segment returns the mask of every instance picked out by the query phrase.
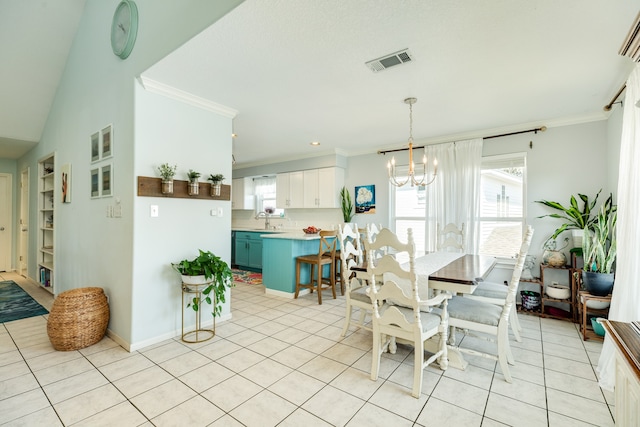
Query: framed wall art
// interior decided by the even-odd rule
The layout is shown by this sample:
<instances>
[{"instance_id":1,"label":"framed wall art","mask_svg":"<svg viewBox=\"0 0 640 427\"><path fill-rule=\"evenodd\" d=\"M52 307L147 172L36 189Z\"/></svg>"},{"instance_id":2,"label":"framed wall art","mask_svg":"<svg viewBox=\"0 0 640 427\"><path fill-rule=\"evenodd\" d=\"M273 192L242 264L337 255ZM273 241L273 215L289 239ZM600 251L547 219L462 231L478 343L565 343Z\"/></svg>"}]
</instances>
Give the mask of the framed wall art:
<instances>
[{"instance_id":1,"label":"framed wall art","mask_svg":"<svg viewBox=\"0 0 640 427\"><path fill-rule=\"evenodd\" d=\"M61 168L61 177L62 189L61 193L62 197L62 203L71 203L71 164L64 164Z\"/></svg>"},{"instance_id":2,"label":"framed wall art","mask_svg":"<svg viewBox=\"0 0 640 427\"><path fill-rule=\"evenodd\" d=\"M113 176L113 168L112 164L108 164L101 167L100 175L101 183L101 189L100 193L101 197L108 197L112 196Z\"/></svg>"},{"instance_id":3,"label":"framed wall art","mask_svg":"<svg viewBox=\"0 0 640 427\"><path fill-rule=\"evenodd\" d=\"M113 132L111 124L106 127L102 129L100 133L101 135L101 159L111 158L113 154Z\"/></svg>"},{"instance_id":4,"label":"framed wall art","mask_svg":"<svg viewBox=\"0 0 640 427\"><path fill-rule=\"evenodd\" d=\"M355 205L355 210L356 214L371 214L375 213L375 185L367 185L363 186L356 186L355 189L356 198Z\"/></svg>"},{"instance_id":5,"label":"framed wall art","mask_svg":"<svg viewBox=\"0 0 640 427\"><path fill-rule=\"evenodd\" d=\"M99 168L95 168L91 170L90 175L91 198L96 198L100 197L100 170Z\"/></svg>"},{"instance_id":6,"label":"framed wall art","mask_svg":"<svg viewBox=\"0 0 640 427\"><path fill-rule=\"evenodd\" d=\"M92 163L100 160L100 149L101 151L100 142L100 132L95 132L95 133L91 135L90 139L91 161Z\"/></svg>"}]
</instances>

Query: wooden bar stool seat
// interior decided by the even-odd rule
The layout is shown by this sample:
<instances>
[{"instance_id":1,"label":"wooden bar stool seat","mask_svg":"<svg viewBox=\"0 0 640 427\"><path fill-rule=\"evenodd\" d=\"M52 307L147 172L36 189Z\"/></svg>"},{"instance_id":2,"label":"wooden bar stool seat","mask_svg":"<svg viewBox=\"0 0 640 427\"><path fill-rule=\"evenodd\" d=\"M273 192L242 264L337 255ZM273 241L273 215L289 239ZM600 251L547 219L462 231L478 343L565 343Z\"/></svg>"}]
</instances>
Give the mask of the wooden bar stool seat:
<instances>
[{"instance_id":1,"label":"wooden bar stool seat","mask_svg":"<svg viewBox=\"0 0 640 427\"><path fill-rule=\"evenodd\" d=\"M322 290L331 288L334 300L336 297L336 291L335 287L336 283L336 238L337 232L335 231L319 231L320 236L319 249L317 254L304 255L296 257L296 289L294 298L298 298L299 293L301 289L309 289L311 293L316 289L318 296L318 303L322 305ZM310 264L310 270L309 283L301 283L301 277L300 273L302 264ZM323 267L329 264L329 276L323 276Z\"/></svg>"}]
</instances>

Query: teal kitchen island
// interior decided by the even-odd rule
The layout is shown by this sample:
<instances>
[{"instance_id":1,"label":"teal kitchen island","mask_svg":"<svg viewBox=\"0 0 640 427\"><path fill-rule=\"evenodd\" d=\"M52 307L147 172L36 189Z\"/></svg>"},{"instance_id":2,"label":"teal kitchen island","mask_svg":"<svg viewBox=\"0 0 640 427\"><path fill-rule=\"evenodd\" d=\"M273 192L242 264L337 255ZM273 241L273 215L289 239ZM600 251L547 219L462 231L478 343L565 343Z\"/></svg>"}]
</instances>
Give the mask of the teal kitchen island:
<instances>
[{"instance_id":1,"label":"teal kitchen island","mask_svg":"<svg viewBox=\"0 0 640 427\"><path fill-rule=\"evenodd\" d=\"M303 255L318 254L320 236L316 234L292 233L282 233L280 234L262 234L263 252L262 278L266 293L290 298L294 298L296 285L295 269L296 257ZM301 267L301 281L306 284L309 280L309 265ZM301 294L310 292L305 289Z\"/></svg>"}]
</instances>

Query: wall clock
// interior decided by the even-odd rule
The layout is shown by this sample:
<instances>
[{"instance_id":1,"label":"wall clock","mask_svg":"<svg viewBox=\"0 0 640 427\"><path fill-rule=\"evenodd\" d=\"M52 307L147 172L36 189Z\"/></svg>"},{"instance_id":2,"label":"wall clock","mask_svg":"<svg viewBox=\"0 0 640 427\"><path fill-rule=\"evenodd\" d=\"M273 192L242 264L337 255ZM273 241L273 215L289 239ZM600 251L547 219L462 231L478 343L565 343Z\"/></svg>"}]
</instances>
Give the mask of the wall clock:
<instances>
[{"instance_id":1,"label":"wall clock","mask_svg":"<svg viewBox=\"0 0 640 427\"><path fill-rule=\"evenodd\" d=\"M138 27L138 12L136 4L131 0L122 0L116 8L113 18L111 30L111 44L114 54L122 59L126 59L133 49L136 39Z\"/></svg>"}]
</instances>

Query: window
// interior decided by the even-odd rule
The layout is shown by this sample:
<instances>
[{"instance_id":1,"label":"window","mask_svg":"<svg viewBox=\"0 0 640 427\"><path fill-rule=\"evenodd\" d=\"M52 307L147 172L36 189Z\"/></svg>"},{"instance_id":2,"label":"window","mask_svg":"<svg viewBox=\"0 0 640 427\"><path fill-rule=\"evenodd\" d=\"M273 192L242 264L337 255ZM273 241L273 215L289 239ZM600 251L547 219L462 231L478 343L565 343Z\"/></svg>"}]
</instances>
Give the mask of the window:
<instances>
[{"instance_id":1,"label":"window","mask_svg":"<svg viewBox=\"0 0 640 427\"><path fill-rule=\"evenodd\" d=\"M512 258L519 250L522 239L526 215L526 153L483 157L480 176L480 208L475 214L477 223L478 254ZM412 228L416 246L416 256L435 249L435 239L428 236L436 236L435 218L427 217L428 211L429 195L428 187L413 187L406 185L402 187L391 186L391 224L395 224L395 232L402 236L406 234L408 228ZM465 227L466 232L472 232L473 228Z\"/></svg>"},{"instance_id":2,"label":"window","mask_svg":"<svg viewBox=\"0 0 640 427\"><path fill-rule=\"evenodd\" d=\"M266 176L262 177L254 178L254 185L256 197L256 212L267 212L274 216L280 216L284 214L284 210L276 208L276 176Z\"/></svg>"},{"instance_id":3,"label":"window","mask_svg":"<svg viewBox=\"0 0 640 427\"><path fill-rule=\"evenodd\" d=\"M483 157L481 176L481 205L479 219L479 254L513 258L520 248L526 215L525 209L526 181L526 158L524 152L506 155Z\"/></svg>"},{"instance_id":4,"label":"window","mask_svg":"<svg viewBox=\"0 0 640 427\"><path fill-rule=\"evenodd\" d=\"M408 227L413 229L413 235L416 247L416 256L424 255L426 248L426 243L425 239L426 233L426 191L424 186L419 187L408 184L402 187L392 187L392 194L395 199L393 204L394 208L392 215L395 220L395 232L400 236L406 236ZM406 179L405 177L399 177L400 181Z\"/></svg>"}]
</instances>

